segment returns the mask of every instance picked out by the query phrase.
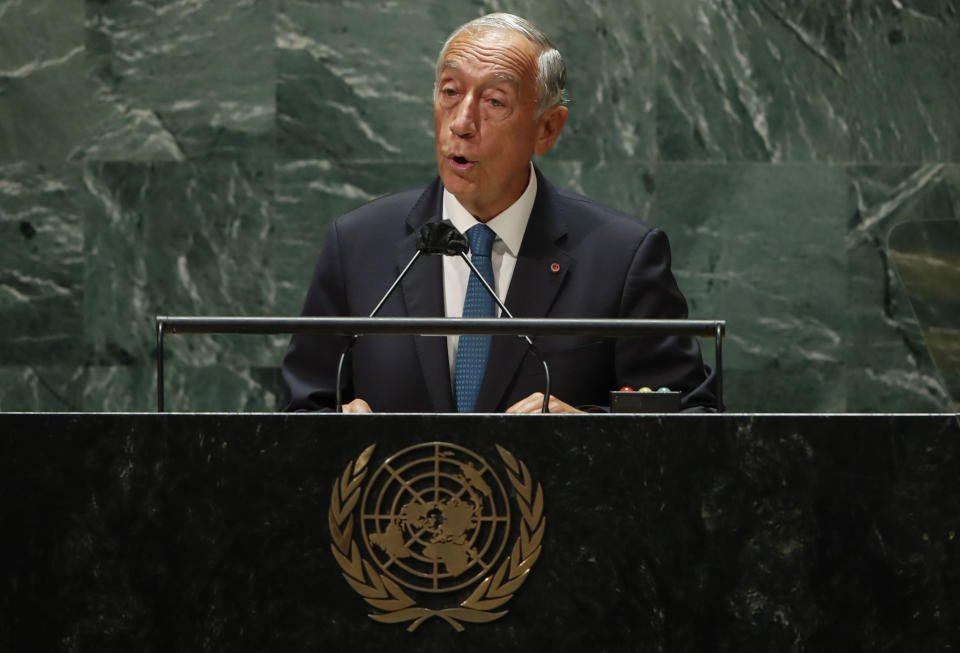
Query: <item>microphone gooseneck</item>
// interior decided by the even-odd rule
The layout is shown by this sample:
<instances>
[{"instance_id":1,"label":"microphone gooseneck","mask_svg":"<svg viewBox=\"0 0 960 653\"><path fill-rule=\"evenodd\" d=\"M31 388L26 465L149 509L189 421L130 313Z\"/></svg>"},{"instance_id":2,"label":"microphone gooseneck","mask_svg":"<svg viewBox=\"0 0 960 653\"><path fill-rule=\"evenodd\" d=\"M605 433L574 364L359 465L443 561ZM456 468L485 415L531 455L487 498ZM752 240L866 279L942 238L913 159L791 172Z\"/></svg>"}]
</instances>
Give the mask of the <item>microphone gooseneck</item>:
<instances>
[{"instance_id":1,"label":"microphone gooseneck","mask_svg":"<svg viewBox=\"0 0 960 653\"><path fill-rule=\"evenodd\" d=\"M338 361L335 383L335 412L339 413L342 412L342 375L345 359L359 338L361 334L354 334L344 347ZM386 302L415 263L425 251L418 244L418 248L411 259L400 273L374 308L368 317L375 317L382 307Z\"/></svg>"},{"instance_id":2,"label":"microphone gooseneck","mask_svg":"<svg viewBox=\"0 0 960 653\"><path fill-rule=\"evenodd\" d=\"M431 222L423 225L419 230L416 251L411 259L397 277L371 312L368 317L375 317L409 271L422 254L434 254L453 255L465 251L469 251L469 245L466 238L449 222ZM359 334L354 334L342 350L338 363L335 384L336 405L335 412L342 412L342 375L345 359L359 338Z\"/></svg>"}]
</instances>

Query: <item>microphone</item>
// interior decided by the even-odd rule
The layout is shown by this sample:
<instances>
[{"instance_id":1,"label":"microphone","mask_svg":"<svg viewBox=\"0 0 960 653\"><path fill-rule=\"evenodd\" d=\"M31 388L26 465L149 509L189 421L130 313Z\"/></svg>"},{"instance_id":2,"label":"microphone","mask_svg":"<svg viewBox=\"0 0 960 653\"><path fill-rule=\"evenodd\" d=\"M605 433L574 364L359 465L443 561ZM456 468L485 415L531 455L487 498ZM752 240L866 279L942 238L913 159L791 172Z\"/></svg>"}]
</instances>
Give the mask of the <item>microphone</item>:
<instances>
[{"instance_id":1,"label":"microphone","mask_svg":"<svg viewBox=\"0 0 960 653\"><path fill-rule=\"evenodd\" d=\"M417 246L418 250L430 254L438 254L453 256L469 252L469 244L465 235L461 233L449 222L426 223L420 228Z\"/></svg>"},{"instance_id":2,"label":"microphone","mask_svg":"<svg viewBox=\"0 0 960 653\"><path fill-rule=\"evenodd\" d=\"M471 261L466 255L469 250L468 239L449 222L430 222L421 226L418 232L417 250L413 256L368 316L372 318L377 314L418 259L424 254L432 255L459 256L463 259L488 293L506 316L513 319L513 316ZM541 353L528 335L522 335L531 350L543 366L545 377L545 390L541 413L549 413L550 379L549 368ZM336 412L342 412L342 396L341 381L343 367L346 357L360 336L355 334L344 348L338 362L336 378Z\"/></svg>"}]
</instances>

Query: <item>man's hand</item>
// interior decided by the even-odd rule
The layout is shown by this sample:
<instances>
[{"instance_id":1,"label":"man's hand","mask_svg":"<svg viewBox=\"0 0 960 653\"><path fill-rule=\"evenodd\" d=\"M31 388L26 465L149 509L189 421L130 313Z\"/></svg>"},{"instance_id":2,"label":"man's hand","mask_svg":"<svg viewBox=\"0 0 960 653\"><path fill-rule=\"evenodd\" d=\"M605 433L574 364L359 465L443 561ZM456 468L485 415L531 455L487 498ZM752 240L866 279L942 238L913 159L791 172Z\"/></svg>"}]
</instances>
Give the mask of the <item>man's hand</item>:
<instances>
[{"instance_id":1,"label":"man's hand","mask_svg":"<svg viewBox=\"0 0 960 653\"><path fill-rule=\"evenodd\" d=\"M366 401L360 398L357 398L342 406L342 413L373 413L372 409Z\"/></svg>"},{"instance_id":2,"label":"man's hand","mask_svg":"<svg viewBox=\"0 0 960 653\"><path fill-rule=\"evenodd\" d=\"M507 409L505 413L510 413L519 414L523 413L530 414L542 412L543 398L543 392L536 392L516 403ZM585 413L574 407L551 395L549 401L548 409L550 413Z\"/></svg>"}]
</instances>

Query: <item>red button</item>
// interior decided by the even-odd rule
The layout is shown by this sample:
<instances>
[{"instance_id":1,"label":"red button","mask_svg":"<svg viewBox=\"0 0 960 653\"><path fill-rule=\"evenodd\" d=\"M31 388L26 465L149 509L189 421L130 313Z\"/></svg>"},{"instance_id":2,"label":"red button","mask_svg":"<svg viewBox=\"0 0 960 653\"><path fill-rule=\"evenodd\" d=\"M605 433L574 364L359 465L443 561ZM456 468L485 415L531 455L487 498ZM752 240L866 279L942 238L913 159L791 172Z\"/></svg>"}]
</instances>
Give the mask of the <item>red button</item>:
<instances>
[{"instance_id":1,"label":"red button","mask_svg":"<svg viewBox=\"0 0 960 653\"><path fill-rule=\"evenodd\" d=\"M560 271L560 267L559 263L555 262L551 264L550 268L551 272L555 274L559 272Z\"/></svg>"}]
</instances>

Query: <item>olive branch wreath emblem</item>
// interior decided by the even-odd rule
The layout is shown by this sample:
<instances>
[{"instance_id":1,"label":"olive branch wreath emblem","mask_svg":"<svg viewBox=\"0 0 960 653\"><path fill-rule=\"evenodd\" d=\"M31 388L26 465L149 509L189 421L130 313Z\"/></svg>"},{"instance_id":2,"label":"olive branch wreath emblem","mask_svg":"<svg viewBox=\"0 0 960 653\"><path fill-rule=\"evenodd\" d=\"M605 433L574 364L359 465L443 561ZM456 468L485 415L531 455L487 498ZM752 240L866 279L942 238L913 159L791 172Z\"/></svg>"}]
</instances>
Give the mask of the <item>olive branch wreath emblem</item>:
<instances>
[{"instance_id":1,"label":"olive branch wreath emblem","mask_svg":"<svg viewBox=\"0 0 960 653\"><path fill-rule=\"evenodd\" d=\"M328 517L332 543L332 552L350 586L369 604L381 612L368 615L374 620L383 623L411 623L406 629L411 632L431 617L441 618L459 632L465 630L461 622L482 623L494 621L507 614L507 610L497 611L509 601L524 581L539 556L546 523L542 487L534 483L525 464L499 445L495 447L506 466L509 479L515 490L521 514L520 532L513 545L511 553L493 574L485 578L459 606L436 610L420 606L394 580L378 572L370 562L363 557L354 538L354 511L361 495L363 484L369 470L369 463L376 445L371 445L349 463L333 489Z\"/></svg>"}]
</instances>

